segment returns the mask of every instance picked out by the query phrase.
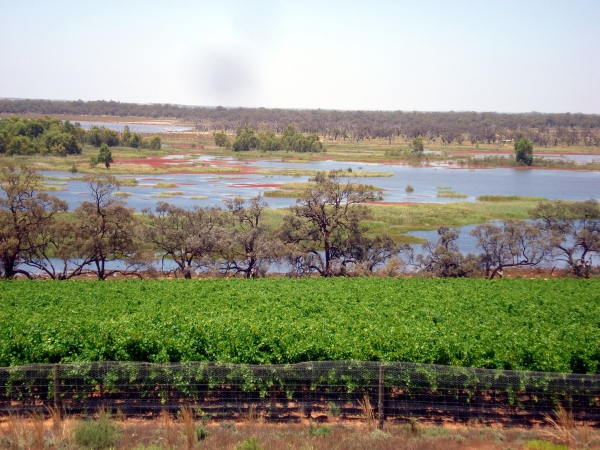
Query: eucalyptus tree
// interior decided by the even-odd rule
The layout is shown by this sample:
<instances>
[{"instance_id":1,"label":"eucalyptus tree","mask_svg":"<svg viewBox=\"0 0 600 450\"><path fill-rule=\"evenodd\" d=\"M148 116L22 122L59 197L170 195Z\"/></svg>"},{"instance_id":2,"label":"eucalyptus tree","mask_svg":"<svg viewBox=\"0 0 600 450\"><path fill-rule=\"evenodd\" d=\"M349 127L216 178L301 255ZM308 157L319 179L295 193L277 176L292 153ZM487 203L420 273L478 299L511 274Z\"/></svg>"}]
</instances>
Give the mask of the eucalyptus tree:
<instances>
[{"instance_id":1,"label":"eucalyptus tree","mask_svg":"<svg viewBox=\"0 0 600 450\"><path fill-rule=\"evenodd\" d=\"M176 264L180 273L186 278L190 278L195 268L210 259L215 250L217 238L221 233L221 229L225 223L225 218L220 207L196 207L192 209L181 208L164 202L159 202L154 211L147 207L143 212L147 218L144 234L145 238L156 251L160 252L163 265L166 257L171 258Z\"/></svg>"},{"instance_id":2,"label":"eucalyptus tree","mask_svg":"<svg viewBox=\"0 0 600 450\"><path fill-rule=\"evenodd\" d=\"M119 188L117 180L113 177L88 176L84 178L90 193L91 200L84 201L74 210L75 222L75 242L73 246L74 250L92 269L100 281L114 274L121 273L125 274L134 273L145 266L151 258L145 247L141 232L141 221L135 216L133 208L128 208L124 202L116 199L113 195ZM121 264L122 268L115 267L117 262Z\"/></svg>"},{"instance_id":3,"label":"eucalyptus tree","mask_svg":"<svg viewBox=\"0 0 600 450\"><path fill-rule=\"evenodd\" d=\"M436 242L429 241L423 244L422 247L425 253L417 254L415 265L419 272L425 275L434 276L445 278L472 277L477 275L479 263L477 257L473 254L463 255L460 251L455 241L459 238L460 230L457 228L440 227L437 231L439 236Z\"/></svg>"},{"instance_id":4,"label":"eucalyptus tree","mask_svg":"<svg viewBox=\"0 0 600 450\"><path fill-rule=\"evenodd\" d=\"M25 255L36 252L39 244L35 236L52 226L56 220L57 214L68 209L67 203L55 196L39 191L42 181L42 177L29 168L23 167L19 172L12 167L5 167L0 173L0 177L3 181L0 187L2 191L0 198L0 272L6 278L11 278L18 274L22 274L31 277L30 272L19 267Z\"/></svg>"},{"instance_id":5,"label":"eucalyptus tree","mask_svg":"<svg viewBox=\"0 0 600 450\"><path fill-rule=\"evenodd\" d=\"M539 267L550 253L546 234L535 223L519 220L508 220L499 225L488 223L479 225L472 230L470 234L477 239L476 247L483 249L479 257L480 263L484 270L487 278L492 279L498 276L502 277L504 268L519 267Z\"/></svg>"},{"instance_id":6,"label":"eucalyptus tree","mask_svg":"<svg viewBox=\"0 0 600 450\"><path fill-rule=\"evenodd\" d=\"M283 241L290 246L290 263L301 273L315 272L326 277L332 276L352 258L349 252L350 242L363 232L360 226L360 221L368 217L368 208L364 204L382 199L380 191L372 186L350 182L342 183L337 172L332 171L327 175L320 173L313 179L314 184L305 191L285 217L281 235Z\"/></svg>"},{"instance_id":7,"label":"eucalyptus tree","mask_svg":"<svg viewBox=\"0 0 600 450\"><path fill-rule=\"evenodd\" d=\"M265 223L264 212L268 205L260 194L250 199L248 205L245 199L239 197L225 200L226 206L230 216L230 225L226 228L222 229L217 241L218 254L222 260L221 269L226 273L242 274L246 278L256 278L265 275L271 263L280 260L285 251L284 245Z\"/></svg>"},{"instance_id":8,"label":"eucalyptus tree","mask_svg":"<svg viewBox=\"0 0 600 450\"><path fill-rule=\"evenodd\" d=\"M554 259L563 262L575 276L586 277L590 275L593 265L593 258L600 253L600 207L598 201L593 199L582 202L549 201L540 203L536 208L530 211L531 217L538 220L538 226L545 231L547 243L552 249L552 255Z\"/></svg>"}]
</instances>

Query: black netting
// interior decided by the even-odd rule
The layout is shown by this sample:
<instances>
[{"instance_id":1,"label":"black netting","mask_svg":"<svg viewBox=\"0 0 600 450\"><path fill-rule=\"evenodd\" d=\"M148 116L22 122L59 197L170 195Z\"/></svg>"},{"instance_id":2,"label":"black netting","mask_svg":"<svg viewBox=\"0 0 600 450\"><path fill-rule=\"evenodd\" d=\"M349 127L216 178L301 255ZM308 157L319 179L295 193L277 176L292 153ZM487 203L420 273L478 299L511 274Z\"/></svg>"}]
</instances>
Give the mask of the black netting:
<instances>
[{"instance_id":1,"label":"black netting","mask_svg":"<svg viewBox=\"0 0 600 450\"><path fill-rule=\"evenodd\" d=\"M229 418L253 411L278 420L290 420L322 414L339 414L349 418L365 417L365 397L369 401L377 417L380 403L386 420L407 420L411 418L434 420L456 419L460 420L479 419L523 424L544 420L544 414L551 414L559 404L571 411L575 419L593 423L600 421L600 376L592 375L493 370L417 364L344 361L330 361L283 365L246 365L196 362L172 364L113 362L75 363L19 366L0 368L0 410L4 412L19 412L56 406L71 414L88 414L103 407L129 415L157 414L162 409L176 410L185 405L190 405L199 413L212 417Z\"/></svg>"}]
</instances>

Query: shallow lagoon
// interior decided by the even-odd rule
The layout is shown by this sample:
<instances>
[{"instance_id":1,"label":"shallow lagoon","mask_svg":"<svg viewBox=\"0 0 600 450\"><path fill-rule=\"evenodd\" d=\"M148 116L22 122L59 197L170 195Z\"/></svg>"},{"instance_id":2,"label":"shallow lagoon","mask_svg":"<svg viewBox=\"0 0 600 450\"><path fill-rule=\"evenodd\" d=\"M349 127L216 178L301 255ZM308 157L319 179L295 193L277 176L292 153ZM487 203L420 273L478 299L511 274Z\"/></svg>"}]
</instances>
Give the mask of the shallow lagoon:
<instances>
[{"instance_id":1,"label":"shallow lagoon","mask_svg":"<svg viewBox=\"0 0 600 450\"><path fill-rule=\"evenodd\" d=\"M555 200L583 200L591 198L600 199L600 172L532 169L495 168L491 169L462 169L457 166L448 165L439 167L418 167L395 164L380 164L353 162L315 161L300 163L289 163L274 159L247 162L255 169L271 169L302 168L318 170L357 170L391 172L394 177L354 178L353 181L370 184L384 189L384 202L427 202L444 203L462 201L474 201L477 196L487 194L537 196ZM181 206L204 205L222 205L224 199L239 196L248 198L287 182L308 181L308 176L295 177L275 175L223 173L201 174L190 173L182 174L172 174L154 175L120 175L116 178L136 178L139 184L135 187L124 186L121 190L132 194L124 200L138 211L153 206L160 200ZM80 181L68 181L61 191L51 192L68 201L71 208L75 207L88 196L85 184ZM265 198L270 206L276 208L288 206L296 202L294 198ZM467 198L437 198L438 186L442 186L458 193L465 194ZM180 191L183 195L160 199L153 196L170 191ZM216 157L194 154L193 159L209 162ZM155 188L156 183L176 183L176 188ZM66 173L42 172L47 176L67 177ZM414 187L414 192L409 194L405 190L407 183ZM207 200L196 200L189 197L206 196ZM227 157L226 161L237 162L235 158ZM171 161L176 162L178 157L170 156Z\"/></svg>"}]
</instances>

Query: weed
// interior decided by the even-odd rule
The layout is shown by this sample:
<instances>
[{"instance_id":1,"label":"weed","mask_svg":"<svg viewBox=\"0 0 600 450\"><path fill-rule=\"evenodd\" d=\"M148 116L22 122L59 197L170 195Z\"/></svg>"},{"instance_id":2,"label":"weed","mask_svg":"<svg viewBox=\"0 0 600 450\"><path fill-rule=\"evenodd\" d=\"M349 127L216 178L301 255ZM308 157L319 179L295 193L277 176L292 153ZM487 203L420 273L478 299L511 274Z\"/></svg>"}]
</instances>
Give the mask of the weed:
<instances>
[{"instance_id":1,"label":"weed","mask_svg":"<svg viewBox=\"0 0 600 450\"><path fill-rule=\"evenodd\" d=\"M527 450L566 450L569 448L564 445L555 445L550 442L541 440L532 440L527 442L526 446Z\"/></svg>"},{"instance_id":2,"label":"weed","mask_svg":"<svg viewBox=\"0 0 600 450\"><path fill-rule=\"evenodd\" d=\"M410 429L411 433L416 434L417 434L420 432L421 428L419 424L417 419L411 416L410 419Z\"/></svg>"},{"instance_id":3,"label":"weed","mask_svg":"<svg viewBox=\"0 0 600 450\"><path fill-rule=\"evenodd\" d=\"M94 450L99 450L112 447L119 441L120 435L120 430L112 421L109 413L105 410L101 410L97 420L85 420L78 423L74 429L74 440L78 446Z\"/></svg>"},{"instance_id":4,"label":"weed","mask_svg":"<svg viewBox=\"0 0 600 450\"><path fill-rule=\"evenodd\" d=\"M329 414L333 417L339 417L341 414L341 407L334 402L330 402L329 405L329 411L328 416Z\"/></svg>"},{"instance_id":5,"label":"weed","mask_svg":"<svg viewBox=\"0 0 600 450\"><path fill-rule=\"evenodd\" d=\"M376 429L371 432L371 438L374 439L388 439L392 437L391 433L383 431L383 430Z\"/></svg>"},{"instance_id":6,"label":"weed","mask_svg":"<svg viewBox=\"0 0 600 450\"><path fill-rule=\"evenodd\" d=\"M313 426L311 422L309 426L309 430L308 431L310 436L318 437L322 437L329 436L332 432L332 427L328 426L323 426L317 427Z\"/></svg>"},{"instance_id":7,"label":"weed","mask_svg":"<svg viewBox=\"0 0 600 450\"><path fill-rule=\"evenodd\" d=\"M250 404L247 412L245 413L240 410L239 415L240 413L240 417L243 421L251 424L260 422L262 421L262 417L260 413L259 413L255 404Z\"/></svg>"},{"instance_id":8,"label":"weed","mask_svg":"<svg viewBox=\"0 0 600 450\"><path fill-rule=\"evenodd\" d=\"M240 443L234 448L237 450L262 450L262 447L260 446L256 437L251 437Z\"/></svg>"},{"instance_id":9,"label":"weed","mask_svg":"<svg viewBox=\"0 0 600 450\"><path fill-rule=\"evenodd\" d=\"M409 184L408 183L405 189L406 192L411 193L409 192L414 192L414 188Z\"/></svg>"},{"instance_id":10,"label":"weed","mask_svg":"<svg viewBox=\"0 0 600 450\"><path fill-rule=\"evenodd\" d=\"M207 428L201 427L196 427L196 437L198 441L205 439L208 435L209 434L208 430L205 429Z\"/></svg>"}]
</instances>

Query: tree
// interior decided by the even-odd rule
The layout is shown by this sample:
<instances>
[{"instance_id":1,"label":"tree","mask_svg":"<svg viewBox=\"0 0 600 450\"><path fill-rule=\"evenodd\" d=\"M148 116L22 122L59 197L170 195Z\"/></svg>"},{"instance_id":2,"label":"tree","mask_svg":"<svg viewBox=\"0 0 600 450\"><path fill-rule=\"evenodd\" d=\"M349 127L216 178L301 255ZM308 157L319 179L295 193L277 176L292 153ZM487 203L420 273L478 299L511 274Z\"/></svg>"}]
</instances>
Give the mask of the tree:
<instances>
[{"instance_id":1,"label":"tree","mask_svg":"<svg viewBox=\"0 0 600 450\"><path fill-rule=\"evenodd\" d=\"M229 139L224 131L220 131L218 132L214 132L213 135L215 144L219 147L227 147L229 142Z\"/></svg>"},{"instance_id":2,"label":"tree","mask_svg":"<svg viewBox=\"0 0 600 450\"><path fill-rule=\"evenodd\" d=\"M23 167L20 172L15 171L13 167L3 168L0 177L4 182L0 185L5 197L0 197L0 271L5 278L11 278L19 273L31 277L28 272L18 268L25 254L35 252L39 243L35 238L41 232L52 226L56 219L56 213L66 211L68 207L66 202L42 192L36 191L42 180L40 176L30 169Z\"/></svg>"},{"instance_id":3,"label":"tree","mask_svg":"<svg viewBox=\"0 0 600 450\"><path fill-rule=\"evenodd\" d=\"M132 136L130 129L128 125L125 125L123 130L121 134L121 145L126 146L130 146L130 140Z\"/></svg>"},{"instance_id":4,"label":"tree","mask_svg":"<svg viewBox=\"0 0 600 450\"><path fill-rule=\"evenodd\" d=\"M459 250L458 246L455 241L459 238L460 229L452 229L445 227L440 227L438 230L439 239L435 243L428 241L422 246L426 253L417 255L417 267L423 273L444 278L471 277L476 275L478 271L478 258L473 254L463 255Z\"/></svg>"},{"instance_id":5,"label":"tree","mask_svg":"<svg viewBox=\"0 0 600 450\"><path fill-rule=\"evenodd\" d=\"M478 225L469 233L477 239L476 246L484 250L480 257L480 262L484 269L487 278L492 279L498 276L503 276L503 269L513 267L537 267L544 261L549 252L549 248L544 235L537 225L522 220L508 220L499 225L489 223Z\"/></svg>"},{"instance_id":6,"label":"tree","mask_svg":"<svg viewBox=\"0 0 600 450\"><path fill-rule=\"evenodd\" d=\"M191 278L192 272L196 266L202 264L202 259L211 256L214 251L217 238L217 231L224 223L220 208L214 207L205 208L197 207L192 210L182 208L163 202L159 202L154 213L148 208L143 211L148 219L148 224L145 230L145 238L155 249L163 254L162 258L163 264L166 257L172 258L185 278Z\"/></svg>"},{"instance_id":7,"label":"tree","mask_svg":"<svg viewBox=\"0 0 600 450\"><path fill-rule=\"evenodd\" d=\"M246 128L238 130L238 134L232 145L233 150L237 152L242 151L247 151L257 149L260 147L260 140L253 130L246 127Z\"/></svg>"},{"instance_id":8,"label":"tree","mask_svg":"<svg viewBox=\"0 0 600 450\"><path fill-rule=\"evenodd\" d=\"M575 276L582 277L589 277L592 268L594 255L600 253L600 206L596 200L591 199L586 201L569 203L561 201L549 202L543 202L530 212L531 217L538 220L537 224L546 234L545 240L552 249L552 255L555 259L564 263Z\"/></svg>"},{"instance_id":9,"label":"tree","mask_svg":"<svg viewBox=\"0 0 600 450\"><path fill-rule=\"evenodd\" d=\"M414 138L412 142L411 149L411 153L415 154L419 156L422 156L424 152L424 146L423 139L421 136L417 136L419 137Z\"/></svg>"},{"instance_id":10,"label":"tree","mask_svg":"<svg viewBox=\"0 0 600 450\"><path fill-rule=\"evenodd\" d=\"M160 136L155 135L150 139L149 144L148 143L150 149L152 149L156 150L161 149L161 147L162 145Z\"/></svg>"},{"instance_id":11,"label":"tree","mask_svg":"<svg viewBox=\"0 0 600 450\"><path fill-rule=\"evenodd\" d=\"M517 163L526 165L531 166L533 159L533 146L529 139L524 137L516 141L514 145L516 154L516 159Z\"/></svg>"},{"instance_id":12,"label":"tree","mask_svg":"<svg viewBox=\"0 0 600 450\"><path fill-rule=\"evenodd\" d=\"M88 176L83 179L87 185L91 195L91 201L84 201L74 210L75 222L75 243L74 250L86 261L86 265L92 266L99 280L104 280L111 275L118 273L132 273L132 269L143 267L144 263L150 258L146 250L139 231L140 221L135 217L133 208L127 208L124 202L115 199L112 194L119 189L118 181L112 176L101 177L97 176ZM120 269L113 265L118 262L125 265L124 269Z\"/></svg>"},{"instance_id":13,"label":"tree","mask_svg":"<svg viewBox=\"0 0 600 450\"><path fill-rule=\"evenodd\" d=\"M96 159L97 163L103 163L108 170L110 166L110 165L113 161L112 154L110 149L107 144L102 144L99 150L99 151L98 155Z\"/></svg>"},{"instance_id":14,"label":"tree","mask_svg":"<svg viewBox=\"0 0 600 450\"><path fill-rule=\"evenodd\" d=\"M381 200L381 192L372 186L348 182L344 184L340 182L338 173L332 171L328 176L321 173L314 178L314 185L307 189L297 201L296 205L290 207L290 214L285 216L282 234L283 241L293 246L290 261L300 272L317 272L322 276L331 276L352 257L348 252L350 237L356 238L356 234L362 232L358 222L367 217L368 209L363 203Z\"/></svg>"},{"instance_id":15,"label":"tree","mask_svg":"<svg viewBox=\"0 0 600 450\"><path fill-rule=\"evenodd\" d=\"M232 272L236 274L242 274L246 278L256 278L265 274L271 263L279 259L285 250L282 242L269 234L269 230L263 222L263 212L268 206L261 194L251 199L247 207L245 199L238 197L232 199L224 200L233 220L232 227L222 232L217 245L219 253L224 262L222 268L224 272Z\"/></svg>"}]
</instances>

